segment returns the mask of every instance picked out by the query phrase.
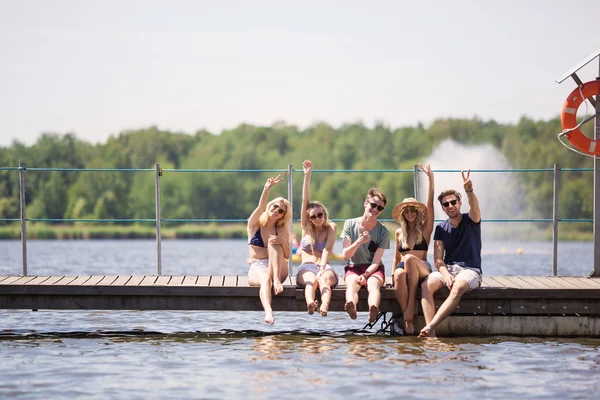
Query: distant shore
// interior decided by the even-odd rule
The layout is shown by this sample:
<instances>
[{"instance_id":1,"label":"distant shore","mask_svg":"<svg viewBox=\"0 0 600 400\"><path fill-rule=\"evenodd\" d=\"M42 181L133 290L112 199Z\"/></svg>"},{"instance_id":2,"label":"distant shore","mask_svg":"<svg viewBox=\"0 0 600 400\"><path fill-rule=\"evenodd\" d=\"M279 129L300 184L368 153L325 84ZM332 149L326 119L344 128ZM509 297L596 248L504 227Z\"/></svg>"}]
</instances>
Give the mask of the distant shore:
<instances>
[{"instance_id":1,"label":"distant shore","mask_svg":"<svg viewBox=\"0 0 600 400\"><path fill-rule=\"evenodd\" d=\"M113 224L88 224L78 223L69 225L64 224L27 223L27 239L64 240L118 239L155 239L155 226L150 224L117 225ZM238 223L226 224L210 223L212 224L189 224L173 226L166 224L161 227L161 238L166 239L238 239L247 238L246 225ZM552 228L537 229L536 227L519 225L501 226L494 224L493 230L484 224L484 238L490 238L498 240L552 241ZM571 224L567 227L559 229L559 241L593 241L593 232L583 231ZM0 226L0 240L20 240L20 223L15 223ZM394 239L394 233L398 226L394 223L385 223L390 231L390 240ZM338 223L338 237L344 223ZM295 224L294 229L300 234L299 224Z\"/></svg>"}]
</instances>

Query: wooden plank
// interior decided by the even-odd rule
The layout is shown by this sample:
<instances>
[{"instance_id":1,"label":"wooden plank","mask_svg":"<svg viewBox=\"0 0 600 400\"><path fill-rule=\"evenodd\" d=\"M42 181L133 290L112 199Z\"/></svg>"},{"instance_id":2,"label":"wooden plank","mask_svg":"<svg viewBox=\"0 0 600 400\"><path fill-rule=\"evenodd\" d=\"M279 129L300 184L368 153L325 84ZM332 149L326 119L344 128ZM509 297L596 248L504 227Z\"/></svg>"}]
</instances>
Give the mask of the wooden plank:
<instances>
[{"instance_id":1,"label":"wooden plank","mask_svg":"<svg viewBox=\"0 0 600 400\"><path fill-rule=\"evenodd\" d=\"M75 279L68 283L68 285L72 286L75 285L81 285L91 278L91 276L77 276Z\"/></svg>"},{"instance_id":2,"label":"wooden plank","mask_svg":"<svg viewBox=\"0 0 600 400\"><path fill-rule=\"evenodd\" d=\"M197 282L198 278L197 276L185 276L181 284L183 286L195 286Z\"/></svg>"},{"instance_id":3,"label":"wooden plank","mask_svg":"<svg viewBox=\"0 0 600 400\"><path fill-rule=\"evenodd\" d=\"M214 275L216 276L211 276L210 283L209 281L209 286L214 286L221 287L223 286L224 276L220 276Z\"/></svg>"},{"instance_id":4,"label":"wooden plank","mask_svg":"<svg viewBox=\"0 0 600 400\"><path fill-rule=\"evenodd\" d=\"M15 281L16 281L22 277L20 276L9 276L2 282L1 283L2 285L6 285L10 284Z\"/></svg>"},{"instance_id":5,"label":"wooden plank","mask_svg":"<svg viewBox=\"0 0 600 400\"><path fill-rule=\"evenodd\" d=\"M6 279L7 278L9 277L7 276L0 276L0 283L1 285L2 281Z\"/></svg>"},{"instance_id":6,"label":"wooden plank","mask_svg":"<svg viewBox=\"0 0 600 400\"><path fill-rule=\"evenodd\" d=\"M117 276L117 278L113 281L111 285L114 286L123 286L127 284L128 282L132 277L130 276Z\"/></svg>"},{"instance_id":7,"label":"wooden plank","mask_svg":"<svg viewBox=\"0 0 600 400\"><path fill-rule=\"evenodd\" d=\"M581 289L596 288L600 289L600 286L595 285L591 282L586 282L589 280L580 280L575 277L562 277L562 279L576 286L576 287Z\"/></svg>"},{"instance_id":8,"label":"wooden plank","mask_svg":"<svg viewBox=\"0 0 600 400\"><path fill-rule=\"evenodd\" d=\"M146 275L142 280L139 285L142 286L153 286L156 281L158 277L159 276L151 275Z\"/></svg>"},{"instance_id":9,"label":"wooden plank","mask_svg":"<svg viewBox=\"0 0 600 400\"><path fill-rule=\"evenodd\" d=\"M198 278L196 282L196 285L205 286L209 286L211 276L198 276Z\"/></svg>"},{"instance_id":10,"label":"wooden plank","mask_svg":"<svg viewBox=\"0 0 600 400\"><path fill-rule=\"evenodd\" d=\"M127 281L126 286L139 286L139 285L143 280L146 277L142 275L138 275L136 276L131 276L131 278Z\"/></svg>"},{"instance_id":11,"label":"wooden plank","mask_svg":"<svg viewBox=\"0 0 600 400\"><path fill-rule=\"evenodd\" d=\"M249 287L248 278L248 276L246 275L239 275L237 281L237 287Z\"/></svg>"},{"instance_id":12,"label":"wooden plank","mask_svg":"<svg viewBox=\"0 0 600 400\"><path fill-rule=\"evenodd\" d=\"M18 277L18 279L10 283L12 285L21 285L26 284L31 281L37 278L37 276L20 276L22 277Z\"/></svg>"},{"instance_id":13,"label":"wooden plank","mask_svg":"<svg viewBox=\"0 0 600 400\"><path fill-rule=\"evenodd\" d=\"M574 277L572 278L583 281L584 283L592 285L597 288L600 288L600 278L596 278L580 277Z\"/></svg>"},{"instance_id":14,"label":"wooden plank","mask_svg":"<svg viewBox=\"0 0 600 400\"><path fill-rule=\"evenodd\" d=\"M43 285L52 285L58 282L64 278L64 276L51 276L46 280L45 280L40 284Z\"/></svg>"},{"instance_id":15,"label":"wooden plank","mask_svg":"<svg viewBox=\"0 0 600 400\"><path fill-rule=\"evenodd\" d=\"M543 277L539 276L541 277L536 277L536 279L548 285L550 288L555 289L564 289L565 287L565 282L559 279L552 279L549 277ZM571 288L576 288L575 286L571 285L568 286Z\"/></svg>"},{"instance_id":16,"label":"wooden plank","mask_svg":"<svg viewBox=\"0 0 600 400\"><path fill-rule=\"evenodd\" d=\"M225 276L224 283L223 281L223 286L234 287L238 286L237 285L237 276Z\"/></svg>"},{"instance_id":17,"label":"wooden plank","mask_svg":"<svg viewBox=\"0 0 600 400\"><path fill-rule=\"evenodd\" d=\"M535 277L529 276L519 276L518 278L525 282L528 286L528 287L536 289L548 289L549 287L543 283L535 279Z\"/></svg>"},{"instance_id":18,"label":"wooden plank","mask_svg":"<svg viewBox=\"0 0 600 400\"><path fill-rule=\"evenodd\" d=\"M154 284L157 285L165 286L168 285L172 277L167 275L162 275L157 278Z\"/></svg>"},{"instance_id":19,"label":"wooden plank","mask_svg":"<svg viewBox=\"0 0 600 400\"><path fill-rule=\"evenodd\" d=\"M42 283L50 278L49 276L37 276L36 278L26 283L29 285L37 285Z\"/></svg>"},{"instance_id":20,"label":"wooden plank","mask_svg":"<svg viewBox=\"0 0 600 400\"><path fill-rule=\"evenodd\" d=\"M513 282L517 285L518 285L523 289L537 289L537 287L533 285L529 282L525 280L518 276L506 276L507 279Z\"/></svg>"},{"instance_id":21,"label":"wooden plank","mask_svg":"<svg viewBox=\"0 0 600 400\"><path fill-rule=\"evenodd\" d=\"M484 276L483 279L486 283L486 285L488 285L491 287L497 287L504 288L505 286L501 283L496 280L494 276Z\"/></svg>"},{"instance_id":22,"label":"wooden plank","mask_svg":"<svg viewBox=\"0 0 600 400\"><path fill-rule=\"evenodd\" d=\"M108 285L108 286L112 285L112 283L116 281L118 277L119 276L104 276L102 280L98 282L98 285Z\"/></svg>"},{"instance_id":23,"label":"wooden plank","mask_svg":"<svg viewBox=\"0 0 600 400\"><path fill-rule=\"evenodd\" d=\"M104 276L91 276L90 279L89 279L82 284L82 285L86 286L90 286L98 284L103 278L104 280Z\"/></svg>"},{"instance_id":24,"label":"wooden plank","mask_svg":"<svg viewBox=\"0 0 600 400\"><path fill-rule=\"evenodd\" d=\"M505 276L496 276L495 275L494 280L502 285L506 288L511 288L522 289L521 285L514 282L507 277Z\"/></svg>"},{"instance_id":25,"label":"wooden plank","mask_svg":"<svg viewBox=\"0 0 600 400\"><path fill-rule=\"evenodd\" d=\"M168 284L170 286L179 286L182 284L185 277L186 276L172 276L171 279Z\"/></svg>"}]
</instances>

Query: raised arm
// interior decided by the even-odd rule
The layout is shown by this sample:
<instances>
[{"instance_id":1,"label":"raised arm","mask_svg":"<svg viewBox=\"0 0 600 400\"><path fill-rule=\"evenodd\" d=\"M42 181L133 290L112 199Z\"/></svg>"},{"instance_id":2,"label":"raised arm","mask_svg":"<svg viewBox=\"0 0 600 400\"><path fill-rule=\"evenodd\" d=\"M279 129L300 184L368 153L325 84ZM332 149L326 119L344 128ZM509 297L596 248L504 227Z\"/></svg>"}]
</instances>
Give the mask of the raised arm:
<instances>
[{"instance_id":1,"label":"raised arm","mask_svg":"<svg viewBox=\"0 0 600 400\"><path fill-rule=\"evenodd\" d=\"M277 176L268 178L265 184L256 209L253 211L248 220L247 228L249 235L253 235L251 231L258 223L260 215L265 211L267 203L269 191L274 186L282 180L281 176L279 175Z\"/></svg>"},{"instance_id":2,"label":"raised arm","mask_svg":"<svg viewBox=\"0 0 600 400\"><path fill-rule=\"evenodd\" d=\"M419 166L428 177L428 186L427 203L426 220L423 232L423 236L428 244L429 242L433 231L434 221L435 217L434 216L434 175L432 170L430 164L423 166L420 162Z\"/></svg>"},{"instance_id":3,"label":"raised arm","mask_svg":"<svg viewBox=\"0 0 600 400\"><path fill-rule=\"evenodd\" d=\"M308 216L306 212L308 205L310 201L310 180L312 169L312 162L306 159L303 163L304 177L302 194L301 215L301 225L304 230L306 226L309 223Z\"/></svg>"},{"instance_id":4,"label":"raised arm","mask_svg":"<svg viewBox=\"0 0 600 400\"><path fill-rule=\"evenodd\" d=\"M479 205L478 199L473 190L472 182L470 179L470 170L468 170L465 176L465 171L461 171L462 176L464 184L464 188L469 202L469 216L474 223L479 223L481 220L481 213Z\"/></svg>"}]
</instances>

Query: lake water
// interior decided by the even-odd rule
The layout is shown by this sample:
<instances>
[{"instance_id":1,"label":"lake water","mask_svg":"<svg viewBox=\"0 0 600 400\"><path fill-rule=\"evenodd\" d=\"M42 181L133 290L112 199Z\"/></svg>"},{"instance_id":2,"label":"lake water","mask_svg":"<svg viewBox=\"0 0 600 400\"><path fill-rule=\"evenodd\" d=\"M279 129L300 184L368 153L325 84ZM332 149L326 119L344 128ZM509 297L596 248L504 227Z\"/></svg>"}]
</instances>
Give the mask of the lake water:
<instances>
[{"instance_id":1,"label":"lake water","mask_svg":"<svg viewBox=\"0 0 600 400\"><path fill-rule=\"evenodd\" d=\"M0 398L30 399L95 398L101 399L196 398L366 398L429 398L441 396L451 399L510 398L594 398L600 389L600 338L472 337L422 340L412 337L378 335L364 328L368 316L361 312L357 321L350 320L346 314L333 312L326 318L299 313L276 313L276 324L270 327L262 322L262 312L146 311L37 311L3 310L0 319ZM108 241L28 241L28 275L115 275L156 274L155 241L114 240ZM163 240L163 274L201 274L246 275L247 244L245 240ZM552 266L552 243L485 242L483 252L483 270L485 275L550 275ZM593 266L593 243L559 243L558 275L587 275ZM19 241L0 241L0 275L21 274L21 250ZM392 253L388 250L383 259L390 273ZM344 267L335 265L336 272L341 273ZM341 250L339 242L333 251Z\"/></svg>"}]
</instances>

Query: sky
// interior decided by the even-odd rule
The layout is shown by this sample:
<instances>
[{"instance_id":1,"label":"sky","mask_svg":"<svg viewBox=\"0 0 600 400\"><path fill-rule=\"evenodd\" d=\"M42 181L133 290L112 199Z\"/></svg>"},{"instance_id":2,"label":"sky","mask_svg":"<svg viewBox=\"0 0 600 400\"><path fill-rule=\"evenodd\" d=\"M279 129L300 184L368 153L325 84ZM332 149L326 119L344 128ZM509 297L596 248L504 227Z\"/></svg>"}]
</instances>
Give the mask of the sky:
<instances>
[{"instance_id":1,"label":"sky","mask_svg":"<svg viewBox=\"0 0 600 400\"><path fill-rule=\"evenodd\" d=\"M270 126L279 121L305 128L321 121L337 127L345 123L361 122L368 126L382 122L393 129L422 123L426 126L439 118L477 118L515 124L523 115L537 120L557 117L566 97L575 87L571 78L559 85L554 81L592 53L600 51L599 30L600 0L514 0L492 1L471 0L389 1L293 1L67 0L0 0L0 146L8 146L15 140L31 146L42 133L73 133L89 143L101 143L123 131L151 127L192 134L204 128L216 134L244 123ZM598 58L578 73L584 82L598 77Z\"/></svg>"}]
</instances>

